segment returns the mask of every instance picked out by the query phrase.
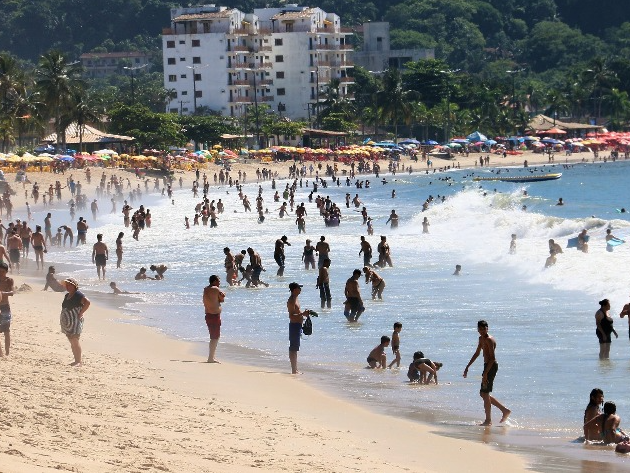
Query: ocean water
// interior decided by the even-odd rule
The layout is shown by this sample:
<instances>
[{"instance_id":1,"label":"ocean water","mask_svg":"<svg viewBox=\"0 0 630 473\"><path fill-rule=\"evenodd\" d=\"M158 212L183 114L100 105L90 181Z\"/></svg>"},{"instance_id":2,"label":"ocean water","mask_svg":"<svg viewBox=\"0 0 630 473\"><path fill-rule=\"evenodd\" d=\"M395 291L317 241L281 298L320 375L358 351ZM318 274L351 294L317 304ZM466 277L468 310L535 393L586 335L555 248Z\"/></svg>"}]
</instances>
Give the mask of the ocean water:
<instances>
[{"instance_id":1,"label":"ocean water","mask_svg":"<svg viewBox=\"0 0 630 473\"><path fill-rule=\"evenodd\" d=\"M256 213L244 213L235 188L211 188L210 199L223 199L226 209L215 228L200 226L184 229L184 216L193 217L196 200L188 188L175 191L173 203L156 195L143 199L153 214L153 228L143 231L136 243L122 224L122 215L103 215L98 224L112 252L107 276L125 290L143 292L142 301L129 305L139 323L156 327L170 335L192 341L208 341L200 296L210 274L219 274L224 282L223 248L228 245L235 254L250 245L261 254L266 271L261 276L271 287L258 289L226 288L221 342L255 350L248 360L255 365L259 359L289 365L286 303L290 281L304 284L300 305L319 311L312 336L303 339L299 357L301 371L311 372L332 390L402 415L422 414L437 424L471 425L483 419L482 403L478 393L483 365L479 358L465 380L461 374L477 345L476 321L486 319L497 342L498 373L493 394L513 411L511 426L525 431L576 439L581 433L583 411L592 387L602 387L608 400L614 400L623 419L630 415L627 381L630 374L630 349L627 321L617 317L624 303L630 302L630 274L626 268L630 251L630 243L606 252L605 230L610 226L616 236L630 239L630 215L616 212L619 207L630 208L627 178L630 173L629 161L505 170L510 176L530 173L563 172L561 180L535 183L473 182L470 175L490 175L491 169L458 170L442 173L386 174L387 185L373 176L359 176L372 182L370 189L331 185L318 191L342 207L342 224L336 228L326 228L313 203L307 202L313 179L298 188L295 203L307 203L307 235L298 235L294 217L279 218L270 181L260 183L269 213L264 224L258 224ZM367 234L359 212L345 208L344 193L358 194L374 220L375 236L368 237L375 253L380 234L388 236L394 267L377 270L387 283L383 301L371 301L370 286L360 279L366 310L358 324L349 324L343 316L343 286L355 268L362 268L359 236ZM330 243L332 310L320 310L319 294L315 287L316 271L305 271L300 259L306 237L317 242L321 234ZM367 371L365 358L383 335L390 335L395 321L401 322L401 370ZM610 361L599 361L594 315L602 298L610 298L619 340L613 339ZM443 363L438 386L409 386L406 382L407 367L415 350ZM106 283L99 283L90 259L91 244L62 254L50 252L48 257L79 266L74 275L89 289L108 291ZM550 237L563 246L583 228L590 230L589 254L566 248L554 268L544 269ZM163 262L169 266L165 281L133 281L137 268ZM285 277L277 277L273 259L274 241L285 234L293 246L287 247ZM114 240L119 231L126 231L123 269L115 269ZM399 214L399 229L392 230L384 223L393 208ZM245 184L244 191L253 203L259 184ZM517 234L517 254L508 254L511 233ZM437 202L422 213L422 204L430 194ZM430 219L430 234L422 234L422 218ZM54 226L69 218L58 212L53 215ZM452 276L456 263L464 266L461 277ZM88 235L89 243L95 239L94 227ZM280 193L287 181L276 182ZM567 205L554 205L561 196Z\"/></svg>"}]
</instances>

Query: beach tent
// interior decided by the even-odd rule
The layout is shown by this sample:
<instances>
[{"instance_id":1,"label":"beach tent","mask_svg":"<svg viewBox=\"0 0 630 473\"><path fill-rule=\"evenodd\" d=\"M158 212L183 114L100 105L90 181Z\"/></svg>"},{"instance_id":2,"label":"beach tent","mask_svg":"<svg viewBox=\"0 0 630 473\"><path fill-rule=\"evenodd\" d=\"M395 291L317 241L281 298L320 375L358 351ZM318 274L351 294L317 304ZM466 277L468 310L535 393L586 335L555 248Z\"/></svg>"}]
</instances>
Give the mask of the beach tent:
<instances>
[{"instance_id":1,"label":"beach tent","mask_svg":"<svg viewBox=\"0 0 630 473\"><path fill-rule=\"evenodd\" d=\"M476 131L467 136L468 140L469 140L473 142L486 141L489 139L487 137L478 131Z\"/></svg>"}]
</instances>

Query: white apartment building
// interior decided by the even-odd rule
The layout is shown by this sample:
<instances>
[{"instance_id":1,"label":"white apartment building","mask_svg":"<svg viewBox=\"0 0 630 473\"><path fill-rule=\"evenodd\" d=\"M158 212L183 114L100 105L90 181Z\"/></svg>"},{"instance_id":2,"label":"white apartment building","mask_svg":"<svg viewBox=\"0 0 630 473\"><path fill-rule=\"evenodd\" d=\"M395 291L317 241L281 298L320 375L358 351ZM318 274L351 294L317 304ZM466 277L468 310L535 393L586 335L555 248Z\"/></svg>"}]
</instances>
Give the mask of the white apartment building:
<instances>
[{"instance_id":1,"label":"white apartment building","mask_svg":"<svg viewBox=\"0 0 630 473\"><path fill-rule=\"evenodd\" d=\"M292 119L313 119L324 100L331 80L337 79L339 95L348 99L354 99L347 89L353 82L351 71L353 66L348 57L353 48L346 40L351 31L341 28L339 16L317 8L289 5L279 8L257 9L247 15L239 10L213 5L171 9L171 27L163 30L164 85L166 89L173 90L175 96L167 106L167 112L188 114L203 106L228 116L242 116L263 104L269 104L272 110Z\"/></svg>"}]
</instances>

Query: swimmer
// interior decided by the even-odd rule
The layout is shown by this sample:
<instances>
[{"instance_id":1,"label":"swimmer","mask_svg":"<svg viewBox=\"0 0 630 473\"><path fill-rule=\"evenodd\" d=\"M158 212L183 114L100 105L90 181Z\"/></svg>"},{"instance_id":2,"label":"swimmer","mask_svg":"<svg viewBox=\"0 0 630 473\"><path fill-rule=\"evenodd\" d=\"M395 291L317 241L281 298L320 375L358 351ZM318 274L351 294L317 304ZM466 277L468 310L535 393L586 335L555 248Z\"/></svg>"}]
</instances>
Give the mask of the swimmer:
<instances>
[{"instance_id":1,"label":"swimmer","mask_svg":"<svg viewBox=\"0 0 630 473\"><path fill-rule=\"evenodd\" d=\"M455 268L455 272L451 275L458 276L462 275L461 274L461 269L462 269L461 265L457 264Z\"/></svg>"},{"instance_id":2,"label":"swimmer","mask_svg":"<svg viewBox=\"0 0 630 473\"><path fill-rule=\"evenodd\" d=\"M509 254L515 254L516 252L516 240L517 236L516 234L512 234L511 236L511 240L509 250Z\"/></svg>"},{"instance_id":3,"label":"swimmer","mask_svg":"<svg viewBox=\"0 0 630 473\"><path fill-rule=\"evenodd\" d=\"M556 206L560 206L564 205L563 199L561 196L556 204Z\"/></svg>"},{"instance_id":4,"label":"swimmer","mask_svg":"<svg viewBox=\"0 0 630 473\"><path fill-rule=\"evenodd\" d=\"M111 282L110 283L110 287L113 291L114 296L115 295L126 294L140 294L136 292L132 292L124 291L118 288L115 281L114 283L113 281Z\"/></svg>"}]
</instances>

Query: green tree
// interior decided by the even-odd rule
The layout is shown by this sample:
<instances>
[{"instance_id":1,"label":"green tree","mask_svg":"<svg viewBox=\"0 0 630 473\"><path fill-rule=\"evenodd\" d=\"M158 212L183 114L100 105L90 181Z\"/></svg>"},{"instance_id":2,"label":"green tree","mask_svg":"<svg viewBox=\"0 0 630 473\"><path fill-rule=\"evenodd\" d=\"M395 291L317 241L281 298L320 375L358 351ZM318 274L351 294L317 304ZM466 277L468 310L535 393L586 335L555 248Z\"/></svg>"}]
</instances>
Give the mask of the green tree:
<instances>
[{"instance_id":1,"label":"green tree","mask_svg":"<svg viewBox=\"0 0 630 473\"><path fill-rule=\"evenodd\" d=\"M109 132L134 137L139 147L148 148L167 149L168 146L183 146L186 142L186 136L178 115L166 113L156 113L141 105L120 105L110 112Z\"/></svg>"},{"instance_id":2,"label":"green tree","mask_svg":"<svg viewBox=\"0 0 630 473\"><path fill-rule=\"evenodd\" d=\"M36 85L41 95L43 102L48 106L47 116L54 118L54 127L57 134L57 142L65 148L66 142L64 124L69 124L69 117L72 113L76 98L84 95L86 84L81 78L82 68L78 63L69 63L65 55L61 51L53 50L42 56L36 71Z\"/></svg>"},{"instance_id":3,"label":"green tree","mask_svg":"<svg viewBox=\"0 0 630 473\"><path fill-rule=\"evenodd\" d=\"M394 142L397 142L398 134L398 125L401 117L406 117L408 122L410 107L410 103L416 94L412 91L405 88L400 71L396 68L389 68L384 74L382 79L383 89L380 93L380 107L379 107L381 118L385 121L393 122L394 128Z\"/></svg>"}]
</instances>

